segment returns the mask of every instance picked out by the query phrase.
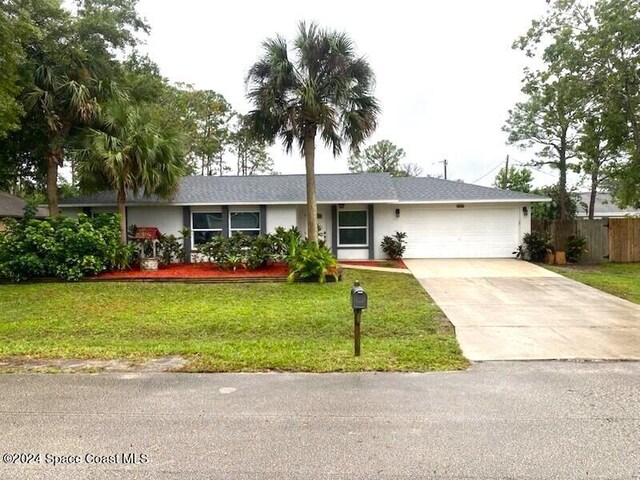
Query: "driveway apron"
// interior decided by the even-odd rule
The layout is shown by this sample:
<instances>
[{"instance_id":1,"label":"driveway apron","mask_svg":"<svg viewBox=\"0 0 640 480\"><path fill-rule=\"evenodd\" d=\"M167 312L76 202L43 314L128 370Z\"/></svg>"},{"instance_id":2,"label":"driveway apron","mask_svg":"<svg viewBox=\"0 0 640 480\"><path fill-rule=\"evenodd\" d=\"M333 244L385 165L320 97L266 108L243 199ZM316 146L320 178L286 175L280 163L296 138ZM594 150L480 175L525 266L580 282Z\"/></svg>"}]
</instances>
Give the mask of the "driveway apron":
<instances>
[{"instance_id":1,"label":"driveway apron","mask_svg":"<svg viewBox=\"0 0 640 480\"><path fill-rule=\"evenodd\" d=\"M404 262L427 292L444 312L454 326L459 343L465 356L472 361L577 359L600 360L640 360L640 306L572 280L530 263L511 259L411 259Z\"/></svg>"}]
</instances>

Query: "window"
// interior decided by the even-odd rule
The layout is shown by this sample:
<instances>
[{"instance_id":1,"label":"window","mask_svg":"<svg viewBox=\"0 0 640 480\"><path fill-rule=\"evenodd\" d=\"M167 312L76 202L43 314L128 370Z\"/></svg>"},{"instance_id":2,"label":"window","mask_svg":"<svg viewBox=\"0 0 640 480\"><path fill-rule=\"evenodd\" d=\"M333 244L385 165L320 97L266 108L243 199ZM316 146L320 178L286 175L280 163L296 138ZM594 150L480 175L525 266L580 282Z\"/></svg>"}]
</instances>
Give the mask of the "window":
<instances>
[{"instance_id":1,"label":"window","mask_svg":"<svg viewBox=\"0 0 640 480\"><path fill-rule=\"evenodd\" d=\"M338 246L368 246L368 236L367 211L338 211Z\"/></svg>"},{"instance_id":2,"label":"window","mask_svg":"<svg viewBox=\"0 0 640 480\"><path fill-rule=\"evenodd\" d=\"M198 212L192 214L192 222L193 240L194 246L208 242L215 236L222 235L222 212Z\"/></svg>"},{"instance_id":3,"label":"window","mask_svg":"<svg viewBox=\"0 0 640 480\"><path fill-rule=\"evenodd\" d=\"M241 233L245 235L256 236L260 234L260 212L230 212L230 234Z\"/></svg>"}]
</instances>

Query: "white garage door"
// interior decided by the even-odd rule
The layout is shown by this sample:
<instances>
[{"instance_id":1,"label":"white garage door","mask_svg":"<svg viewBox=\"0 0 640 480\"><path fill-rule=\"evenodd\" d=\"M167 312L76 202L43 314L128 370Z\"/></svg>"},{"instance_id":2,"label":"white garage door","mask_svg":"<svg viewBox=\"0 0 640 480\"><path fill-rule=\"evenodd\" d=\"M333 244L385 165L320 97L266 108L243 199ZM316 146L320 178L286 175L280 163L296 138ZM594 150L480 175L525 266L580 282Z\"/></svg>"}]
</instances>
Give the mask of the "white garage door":
<instances>
[{"instance_id":1,"label":"white garage door","mask_svg":"<svg viewBox=\"0 0 640 480\"><path fill-rule=\"evenodd\" d=\"M467 206L463 208L454 208L440 209L421 206L401 208L402 231L407 232L407 247L404 257L409 258L491 258L510 257L519 243L519 207L497 208L475 208Z\"/></svg>"}]
</instances>

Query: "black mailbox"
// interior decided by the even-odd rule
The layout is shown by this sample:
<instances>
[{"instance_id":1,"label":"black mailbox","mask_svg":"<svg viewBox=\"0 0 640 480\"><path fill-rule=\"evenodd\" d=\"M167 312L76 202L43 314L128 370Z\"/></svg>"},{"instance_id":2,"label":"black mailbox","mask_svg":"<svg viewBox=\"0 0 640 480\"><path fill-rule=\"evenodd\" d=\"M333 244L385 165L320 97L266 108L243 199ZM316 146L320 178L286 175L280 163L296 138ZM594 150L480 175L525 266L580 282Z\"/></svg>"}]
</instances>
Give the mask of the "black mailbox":
<instances>
[{"instance_id":1,"label":"black mailbox","mask_svg":"<svg viewBox=\"0 0 640 480\"><path fill-rule=\"evenodd\" d=\"M356 281L351 291L351 298L352 308L355 310L359 310L366 309L368 301L367 294L357 281Z\"/></svg>"}]
</instances>

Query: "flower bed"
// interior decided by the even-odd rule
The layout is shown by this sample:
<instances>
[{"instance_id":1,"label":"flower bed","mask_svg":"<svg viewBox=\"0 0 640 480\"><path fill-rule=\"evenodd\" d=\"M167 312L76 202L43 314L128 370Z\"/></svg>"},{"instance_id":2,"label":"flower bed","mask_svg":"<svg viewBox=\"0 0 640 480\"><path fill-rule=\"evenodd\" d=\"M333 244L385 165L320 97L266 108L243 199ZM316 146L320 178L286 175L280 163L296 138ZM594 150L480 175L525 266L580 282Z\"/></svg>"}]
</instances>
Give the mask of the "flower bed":
<instances>
[{"instance_id":1,"label":"flower bed","mask_svg":"<svg viewBox=\"0 0 640 480\"><path fill-rule=\"evenodd\" d=\"M226 270L219 269L215 263L202 262L204 263L178 264L173 264L162 266L158 271L142 271L138 268L133 268L128 270L111 272L101 274L92 278L99 279L151 279L156 278L160 279L173 278L231 278L286 278L289 272L288 266L283 263L275 263L259 269L249 270L241 267L234 271L230 269Z\"/></svg>"}]
</instances>

